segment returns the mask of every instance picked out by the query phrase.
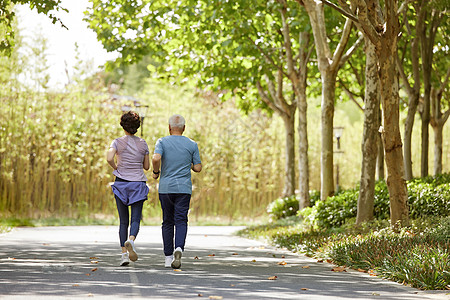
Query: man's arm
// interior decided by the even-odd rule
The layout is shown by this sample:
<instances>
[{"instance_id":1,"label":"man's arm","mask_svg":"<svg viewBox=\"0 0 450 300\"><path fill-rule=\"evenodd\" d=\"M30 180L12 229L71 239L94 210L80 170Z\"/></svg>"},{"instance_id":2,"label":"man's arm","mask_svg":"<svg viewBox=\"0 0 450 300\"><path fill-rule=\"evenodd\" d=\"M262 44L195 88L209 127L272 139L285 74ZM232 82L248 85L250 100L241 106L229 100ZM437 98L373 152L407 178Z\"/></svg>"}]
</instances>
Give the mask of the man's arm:
<instances>
[{"instance_id":1,"label":"man's arm","mask_svg":"<svg viewBox=\"0 0 450 300\"><path fill-rule=\"evenodd\" d=\"M193 163L191 168L193 171L199 173L197 172L201 172L202 168L202 164L200 163L201 164L197 164L193 165Z\"/></svg>"},{"instance_id":2,"label":"man's arm","mask_svg":"<svg viewBox=\"0 0 450 300\"><path fill-rule=\"evenodd\" d=\"M153 174L152 174L154 179L156 179L158 178L160 174L161 156L159 153L155 153L152 158ZM154 173L156 172L157 174Z\"/></svg>"}]
</instances>

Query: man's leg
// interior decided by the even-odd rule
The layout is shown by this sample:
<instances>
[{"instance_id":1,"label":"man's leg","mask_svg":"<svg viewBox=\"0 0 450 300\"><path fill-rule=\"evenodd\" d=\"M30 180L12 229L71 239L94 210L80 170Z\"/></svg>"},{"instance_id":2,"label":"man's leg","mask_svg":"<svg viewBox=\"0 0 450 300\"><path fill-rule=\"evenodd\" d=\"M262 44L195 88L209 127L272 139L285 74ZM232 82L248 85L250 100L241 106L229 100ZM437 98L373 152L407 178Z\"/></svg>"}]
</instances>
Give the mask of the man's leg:
<instances>
[{"instance_id":1,"label":"man's leg","mask_svg":"<svg viewBox=\"0 0 450 300\"><path fill-rule=\"evenodd\" d=\"M162 235L164 247L164 252L165 256L172 256L174 249L173 245L174 235L174 204L170 196L172 194L159 194L159 197L161 205L163 216L162 231Z\"/></svg>"},{"instance_id":2,"label":"man's leg","mask_svg":"<svg viewBox=\"0 0 450 300\"><path fill-rule=\"evenodd\" d=\"M175 204L174 211L175 233L175 248L179 247L184 251L185 242L187 234L187 230L188 214L191 196L190 194L174 194L174 200Z\"/></svg>"}]
</instances>

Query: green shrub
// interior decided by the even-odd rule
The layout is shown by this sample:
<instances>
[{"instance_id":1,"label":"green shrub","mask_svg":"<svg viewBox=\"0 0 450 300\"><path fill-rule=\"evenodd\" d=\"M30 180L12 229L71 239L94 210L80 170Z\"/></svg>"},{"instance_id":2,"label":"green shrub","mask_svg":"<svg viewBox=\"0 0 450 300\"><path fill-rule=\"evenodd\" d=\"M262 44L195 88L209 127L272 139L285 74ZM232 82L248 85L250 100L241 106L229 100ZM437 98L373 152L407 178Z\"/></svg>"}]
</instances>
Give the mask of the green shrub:
<instances>
[{"instance_id":1,"label":"green shrub","mask_svg":"<svg viewBox=\"0 0 450 300\"><path fill-rule=\"evenodd\" d=\"M450 174L443 174L435 177L427 177L423 179L414 179L408 183L408 199L410 210L410 215L412 219L429 216L445 216L450 215ZM356 217L357 209L357 202L359 194L359 187L353 189L345 190L334 196L328 197L326 201L317 200L312 208L306 208L297 213L304 218L305 223L322 228L327 228L338 227L342 225ZM380 181L375 184L374 207L374 219L379 220L389 219L390 213L389 193L385 181Z\"/></svg>"},{"instance_id":2,"label":"green shrub","mask_svg":"<svg viewBox=\"0 0 450 300\"><path fill-rule=\"evenodd\" d=\"M359 191L356 189L342 191L338 195L330 197L325 201L316 201L315 206L311 208L302 209L298 214L304 218L306 223L317 226L320 228L326 228L337 227L345 223L346 220L355 216L356 216L356 211L358 195Z\"/></svg>"},{"instance_id":3,"label":"green shrub","mask_svg":"<svg viewBox=\"0 0 450 300\"><path fill-rule=\"evenodd\" d=\"M434 183L430 183L417 181L408 183L408 194L411 218L417 218L423 216L443 216L450 215L450 184L445 184L435 185Z\"/></svg>"},{"instance_id":4,"label":"green shrub","mask_svg":"<svg viewBox=\"0 0 450 300\"><path fill-rule=\"evenodd\" d=\"M387 228L364 236L358 235L348 235L333 243L330 243L328 255L336 264L367 270L374 269L381 276L396 281L409 284L414 287L422 289L446 289L450 283L450 235L450 217L447 221L443 220L442 225L428 232L419 232L409 229L403 229L398 235ZM428 222L428 226L432 226L432 222Z\"/></svg>"},{"instance_id":5,"label":"green shrub","mask_svg":"<svg viewBox=\"0 0 450 300\"><path fill-rule=\"evenodd\" d=\"M299 208L299 199L294 195L291 196L277 199L269 204L267 210L271 219L273 221L277 220L291 216L295 216L296 215Z\"/></svg>"}]
</instances>

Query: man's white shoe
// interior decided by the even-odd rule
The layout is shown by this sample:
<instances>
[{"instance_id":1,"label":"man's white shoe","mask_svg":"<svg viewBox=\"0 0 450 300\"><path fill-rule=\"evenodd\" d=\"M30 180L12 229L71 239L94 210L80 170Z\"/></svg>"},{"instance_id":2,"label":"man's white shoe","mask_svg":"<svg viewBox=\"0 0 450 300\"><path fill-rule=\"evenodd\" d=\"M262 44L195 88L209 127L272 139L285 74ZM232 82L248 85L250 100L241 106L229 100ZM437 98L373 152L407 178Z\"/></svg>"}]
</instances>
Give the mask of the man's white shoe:
<instances>
[{"instance_id":1,"label":"man's white shoe","mask_svg":"<svg viewBox=\"0 0 450 300\"><path fill-rule=\"evenodd\" d=\"M165 266L166 268L170 268L171 266L171 264L173 260L173 255L169 255L171 256L165 256Z\"/></svg>"},{"instance_id":2,"label":"man's white shoe","mask_svg":"<svg viewBox=\"0 0 450 300\"><path fill-rule=\"evenodd\" d=\"M129 258L128 253L122 253L121 262L120 261L120 266L125 266L129 264L130 262Z\"/></svg>"},{"instance_id":3,"label":"man's white shoe","mask_svg":"<svg viewBox=\"0 0 450 300\"><path fill-rule=\"evenodd\" d=\"M177 247L174 252L173 257L174 255L174 258L171 264L171 267L174 269L178 269L182 266L181 265L182 249L179 247Z\"/></svg>"},{"instance_id":4,"label":"man's white shoe","mask_svg":"<svg viewBox=\"0 0 450 300\"><path fill-rule=\"evenodd\" d=\"M127 250L129 254L129 259L132 261L136 261L138 259L138 255L135 248L133 240L127 240L124 245Z\"/></svg>"}]
</instances>

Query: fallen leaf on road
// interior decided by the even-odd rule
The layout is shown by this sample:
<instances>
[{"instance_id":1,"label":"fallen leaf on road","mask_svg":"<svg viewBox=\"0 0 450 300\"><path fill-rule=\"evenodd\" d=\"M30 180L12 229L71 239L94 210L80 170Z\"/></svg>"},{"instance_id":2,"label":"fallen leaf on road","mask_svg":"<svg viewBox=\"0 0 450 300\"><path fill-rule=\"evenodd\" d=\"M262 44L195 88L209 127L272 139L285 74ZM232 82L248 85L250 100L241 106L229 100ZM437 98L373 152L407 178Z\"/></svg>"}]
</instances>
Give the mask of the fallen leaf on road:
<instances>
[{"instance_id":1,"label":"fallen leaf on road","mask_svg":"<svg viewBox=\"0 0 450 300\"><path fill-rule=\"evenodd\" d=\"M91 292L90 294L89 292L88 297L94 297L94 296Z\"/></svg>"},{"instance_id":2,"label":"fallen leaf on road","mask_svg":"<svg viewBox=\"0 0 450 300\"><path fill-rule=\"evenodd\" d=\"M318 263L323 263L325 261L322 259L317 260Z\"/></svg>"},{"instance_id":3,"label":"fallen leaf on road","mask_svg":"<svg viewBox=\"0 0 450 300\"><path fill-rule=\"evenodd\" d=\"M87 276L91 276L91 274L89 273L84 274Z\"/></svg>"},{"instance_id":4,"label":"fallen leaf on road","mask_svg":"<svg viewBox=\"0 0 450 300\"><path fill-rule=\"evenodd\" d=\"M347 272L345 267L341 266L340 267L336 267L331 269L331 271L336 272Z\"/></svg>"},{"instance_id":5,"label":"fallen leaf on road","mask_svg":"<svg viewBox=\"0 0 450 300\"><path fill-rule=\"evenodd\" d=\"M91 272L94 272L98 270L98 268L95 268L91 269Z\"/></svg>"},{"instance_id":6,"label":"fallen leaf on road","mask_svg":"<svg viewBox=\"0 0 450 300\"><path fill-rule=\"evenodd\" d=\"M230 284L231 288L232 287L236 286L234 284Z\"/></svg>"},{"instance_id":7,"label":"fallen leaf on road","mask_svg":"<svg viewBox=\"0 0 450 300\"><path fill-rule=\"evenodd\" d=\"M207 256L215 256L215 254L210 254Z\"/></svg>"},{"instance_id":8,"label":"fallen leaf on road","mask_svg":"<svg viewBox=\"0 0 450 300\"><path fill-rule=\"evenodd\" d=\"M76 287L80 286L78 285L80 284L74 284L71 286Z\"/></svg>"},{"instance_id":9,"label":"fallen leaf on road","mask_svg":"<svg viewBox=\"0 0 450 300\"><path fill-rule=\"evenodd\" d=\"M198 256L196 256L193 258L198 260L199 259Z\"/></svg>"},{"instance_id":10,"label":"fallen leaf on road","mask_svg":"<svg viewBox=\"0 0 450 300\"><path fill-rule=\"evenodd\" d=\"M325 260L328 261L326 262L331 264L333 262L329 259Z\"/></svg>"},{"instance_id":11,"label":"fallen leaf on road","mask_svg":"<svg viewBox=\"0 0 450 300\"><path fill-rule=\"evenodd\" d=\"M280 261L282 262L279 262L276 264L281 265L286 265L288 264L284 261Z\"/></svg>"},{"instance_id":12,"label":"fallen leaf on road","mask_svg":"<svg viewBox=\"0 0 450 300\"><path fill-rule=\"evenodd\" d=\"M98 261L92 261L89 263L94 264L98 264Z\"/></svg>"},{"instance_id":13,"label":"fallen leaf on road","mask_svg":"<svg viewBox=\"0 0 450 300\"><path fill-rule=\"evenodd\" d=\"M303 291L310 290L307 288L301 288L301 290L305 290Z\"/></svg>"},{"instance_id":14,"label":"fallen leaf on road","mask_svg":"<svg viewBox=\"0 0 450 300\"><path fill-rule=\"evenodd\" d=\"M182 272L182 270L180 269L175 269L172 271L177 272Z\"/></svg>"},{"instance_id":15,"label":"fallen leaf on road","mask_svg":"<svg viewBox=\"0 0 450 300\"><path fill-rule=\"evenodd\" d=\"M380 294L375 292L372 292L372 295L375 296L380 296Z\"/></svg>"},{"instance_id":16,"label":"fallen leaf on road","mask_svg":"<svg viewBox=\"0 0 450 300\"><path fill-rule=\"evenodd\" d=\"M256 262L255 258L254 260L253 258L252 262Z\"/></svg>"},{"instance_id":17,"label":"fallen leaf on road","mask_svg":"<svg viewBox=\"0 0 450 300\"><path fill-rule=\"evenodd\" d=\"M51 244L45 243L41 244L45 246L49 246Z\"/></svg>"},{"instance_id":18,"label":"fallen leaf on road","mask_svg":"<svg viewBox=\"0 0 450 300\"><path fill-rule=\"evenodd\" d=\"M281 258L285 258L285 255L282 255Z\"/></svg>"},{"instance_id":19,"label":"fallen leaf on road","mask_svg":"<svg viewBox=\"0 0 450 300\"><path fill-rule=\"evenodd\" d=\"M204 235L204 237L208 237L208 235Z\"/></svg>"},{"instance_id":20,"label":"fallen leaf on road","mask_svg":"<svg viewBox=\"0 0 450 300\"><path fill-rule=\"evenodd\" d=\"M16 258L12 257L8 257L8 260L16 260Z\"/></svg>"},{"instance_id":21,"label":"fallen leaf on road","mask_svg":"<svg viewBox=\"0 0 450 300\"><path fill-rule=\"evenodd\" d=\"M214 299L219 300L224 298L221 296L209 296L209 299Z\"/></svg>"},{"instance_id":22,"label":"fallen leaf on road","mask_svg":"<svg viewBox=\"0 0 450 300\"><path fill-rule=\"evenodd\" d=\"M91 260L95 259L99 259L96 257L90 257Z\"/></svg>"},{"instance_id":23,"label":"fallen leaf on road","mask_svg":"<svg viewBox=\"0 0 450 300\"><path fill-rule=\"evenodd\" d=\"M240 255L237 253L232 253L232 255Z\"/></svg>"},{"instance_id":24,"label":"fallen leaf on road","mask_svg":"<svg viewBox=\"0 0 450 300\"><path fill-rule=\"evenodd\" d=\"M198 297L203 297L203 294L198 294Z\"/></svg>"},{"instance_id":25,"label":"fallen leaf on road","mask_svg":"<svg viewBox=\"0 0 450 300\"><path fill-rule=\"evenodd\" d=\"M275 276L272 276L267 278L270 280L275 280L279 277Z\"/></svg>"},{"instance_id":26,"label":"fallen leaf on road","mask_svg":"<svg viewBox=\"0 0 450 300\"><path fill-rule=\"evenodd\" d=\"M367 271L363 269L358 268L357 271L366 273Z\"/></svg>"},{"instance_id":27,"label":"fallen leaf on road","mask_svg":"<svg viewBox=\"0 0 450 300\"><path fill-rule=\"evenodd\" d=\"M311 267L309 266L302 266L303 269L309 269Z\"/></svg>"}]
</instances>

